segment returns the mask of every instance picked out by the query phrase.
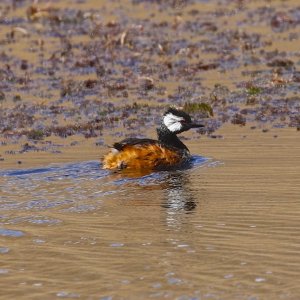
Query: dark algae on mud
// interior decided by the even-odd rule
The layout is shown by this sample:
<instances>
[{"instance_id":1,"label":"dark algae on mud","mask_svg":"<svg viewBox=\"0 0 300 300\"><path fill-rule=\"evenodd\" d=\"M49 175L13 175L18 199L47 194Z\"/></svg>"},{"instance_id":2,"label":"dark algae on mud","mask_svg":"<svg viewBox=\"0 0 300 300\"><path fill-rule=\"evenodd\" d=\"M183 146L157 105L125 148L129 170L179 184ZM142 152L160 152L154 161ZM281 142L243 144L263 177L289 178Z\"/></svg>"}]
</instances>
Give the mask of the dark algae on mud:
<instances>
[{"instance_id":1,"label":"dark algae on mud","mask_svg":"<svg viewBox=\"0 0 300 300\"><path fill-rule=\"evenodd\" d=\"M225 123L240 125L256 123L256 128L289 127L300 128L299 103L300 7L293 1L277 2L273 5L268 1L263 1L256 7L245 1L212 1L208 2L186 1L127 1L125 6L118 2L111 2L75 1L67 8L59 1L47 3L40 2L3 0L0 5L1 44L0 61L0 134L6 138L26 137L30 140L40 141L51 135L63 137L82 135L87 138L100 136L118 128L124 132L125 137L134 134L141 134L144 126L154 127L161 114L168 105L183 106L197 118L207 115L206 133L211 134Z\"/></svg>"}]
</instances>

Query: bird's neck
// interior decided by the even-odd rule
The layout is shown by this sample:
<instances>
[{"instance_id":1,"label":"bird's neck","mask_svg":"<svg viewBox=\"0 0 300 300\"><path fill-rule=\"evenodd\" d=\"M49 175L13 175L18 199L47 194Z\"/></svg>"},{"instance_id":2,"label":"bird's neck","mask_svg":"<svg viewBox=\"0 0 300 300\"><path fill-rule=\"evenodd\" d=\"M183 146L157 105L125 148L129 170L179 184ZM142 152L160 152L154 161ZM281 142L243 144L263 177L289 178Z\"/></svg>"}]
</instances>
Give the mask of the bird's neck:
<instances>
[{"instance_id":1,"label":"bird's neck","mask_svg":"<svg viewBox=\"0 0 300 300\"><path fill-rule=\"evenodd\" d=\"M168 146L170 146L176 148L180 150L189 152L188 148L182 142L177 136L176 134L172 132L163 124L158 128L157 129L157 133L159 142Z\"/></svg>"}]
</instances>

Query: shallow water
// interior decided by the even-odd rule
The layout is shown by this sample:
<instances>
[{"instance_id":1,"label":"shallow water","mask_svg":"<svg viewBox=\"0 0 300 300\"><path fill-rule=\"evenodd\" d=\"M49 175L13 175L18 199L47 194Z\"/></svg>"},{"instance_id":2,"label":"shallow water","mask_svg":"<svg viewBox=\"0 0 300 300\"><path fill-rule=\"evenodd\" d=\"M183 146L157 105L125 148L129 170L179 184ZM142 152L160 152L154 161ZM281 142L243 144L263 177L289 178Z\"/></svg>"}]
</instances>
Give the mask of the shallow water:
<instances>
[{"instance_id":1,"label":"shallow water","mask_svg":"<svg viewBox=\"0 0 300 300\"><path fill-rule=\"evenodd\" d=\"M250 130L229 127L225 139L207 139L188 143L193 153L201 153L205 156L195 156L193 168L169 172L159 172L141 176L137 174L114 174L101 170L101 164L96 160L48 165L33 168L1 171L0 181L1 191L1 235L0 253L2 257L1 272L1 294L8 298L37 299L70 298L95 299L298 299L300 294L299 281L300 261L299 257L300 243L299 231L300 221L299 195L300 171L299 157L300 149L298 134L295 130L277 130L278 137L274 138L274 132L257 134Z\"/></svg>"}]
</instances>

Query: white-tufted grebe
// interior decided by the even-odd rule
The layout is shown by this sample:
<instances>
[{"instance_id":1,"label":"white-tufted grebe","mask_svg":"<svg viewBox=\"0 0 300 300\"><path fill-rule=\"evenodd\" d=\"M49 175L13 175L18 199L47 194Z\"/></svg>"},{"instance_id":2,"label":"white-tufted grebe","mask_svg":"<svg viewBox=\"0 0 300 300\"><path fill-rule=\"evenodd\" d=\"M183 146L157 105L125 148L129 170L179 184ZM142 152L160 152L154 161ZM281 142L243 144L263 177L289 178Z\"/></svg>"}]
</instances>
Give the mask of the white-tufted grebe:
<instances>
[{"instance_id":1,"label":"white-tufted grebe","mask_svg":"<svg viewBox=\"0 0 300 300\"><path fill-rule=\"evenodd\" d=\"M174 168L178 167L186 163L190 160L190 153L188 149L176 135L187 130L194 128L204 127L205 125L193 123L190 116L182 110L175 108L170 108L164 113L161 125L157 130L158 140L150 139L128 138L114 144L111 152L104 157L103 162L103 168L112 170L131 169L131 170L138 169L143 169L160 170Z\"/></svg>"}]
</instances>

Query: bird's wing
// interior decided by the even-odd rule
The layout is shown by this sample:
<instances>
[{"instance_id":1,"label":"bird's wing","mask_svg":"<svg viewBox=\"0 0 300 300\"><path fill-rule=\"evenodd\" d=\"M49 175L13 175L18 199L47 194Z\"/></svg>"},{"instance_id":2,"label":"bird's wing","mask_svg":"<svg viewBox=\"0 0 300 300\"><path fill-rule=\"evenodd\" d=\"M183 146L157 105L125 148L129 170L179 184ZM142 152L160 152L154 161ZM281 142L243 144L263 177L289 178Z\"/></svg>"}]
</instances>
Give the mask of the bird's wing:
<instances>
[{"instance_id":1,"label":"bird's wing","mask_svg":"<svg viewBox=\"0 0 300 300\"><path fill-rule=\"evenodd\" d=\"M157 141L153 139L148 139L132 138L128 138L113 144L113 148L114 148L119 151L121 151L128 146L135 146L142 147L151 144L158 144L158 141Z\"/></svg>"}]
</instances>

